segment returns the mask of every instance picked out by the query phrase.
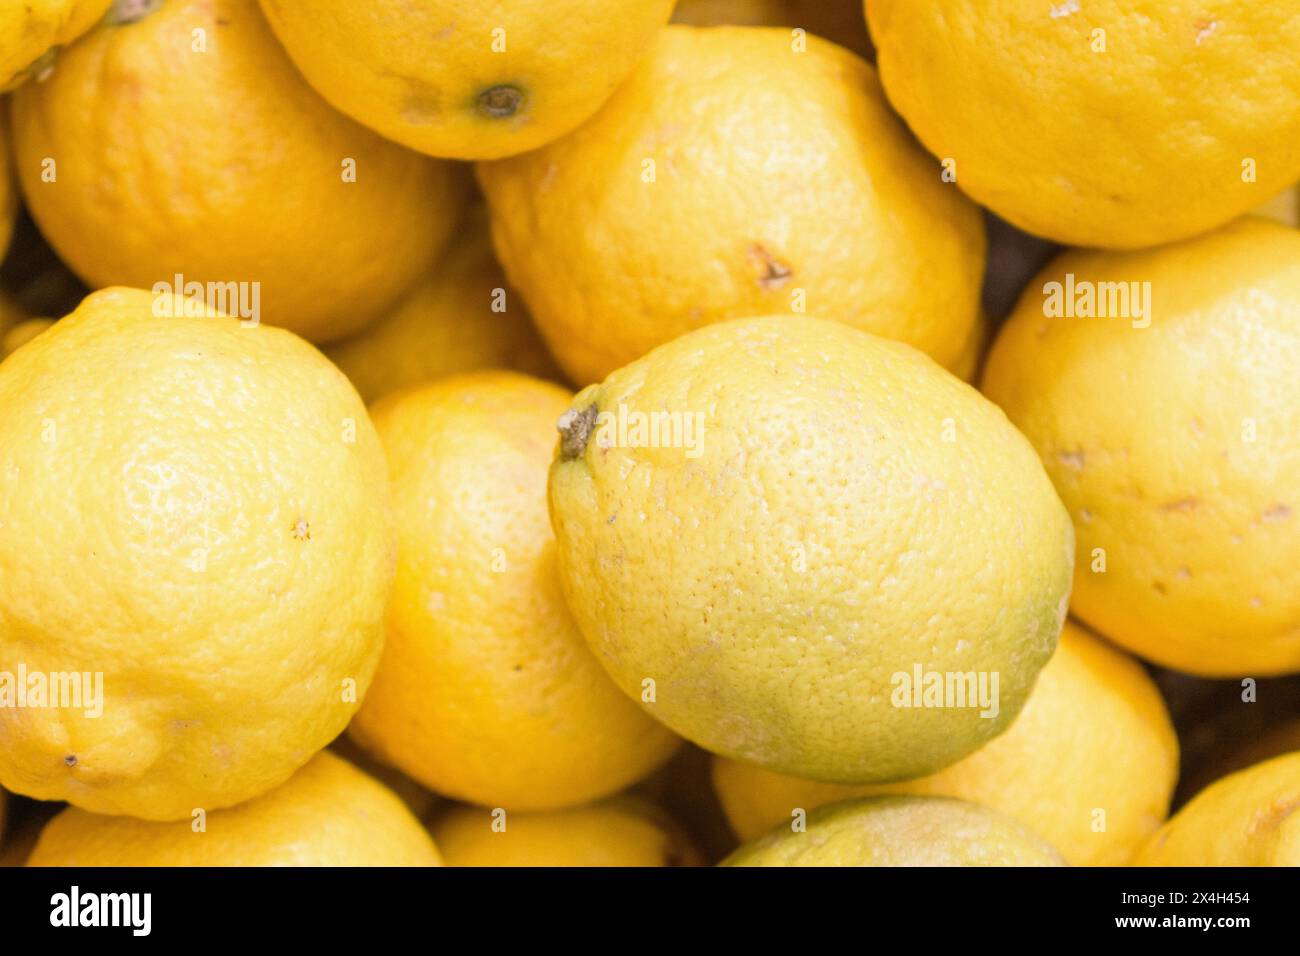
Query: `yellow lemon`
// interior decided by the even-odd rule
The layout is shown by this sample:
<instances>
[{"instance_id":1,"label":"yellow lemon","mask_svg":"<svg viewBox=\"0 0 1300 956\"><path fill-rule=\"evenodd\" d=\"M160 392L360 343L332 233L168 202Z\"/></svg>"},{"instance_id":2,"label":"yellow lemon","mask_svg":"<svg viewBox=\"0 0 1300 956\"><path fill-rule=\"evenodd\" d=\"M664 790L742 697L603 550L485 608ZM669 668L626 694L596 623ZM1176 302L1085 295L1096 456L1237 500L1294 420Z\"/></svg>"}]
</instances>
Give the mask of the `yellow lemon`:
<instances>
[{"instance_id":1,"label":"yellow lemon","mask_svg":"<svg viewBox=\"0 0 1300 956\"><path fill-rule=\"evenodd\" d=\"M162 5L116 0L135 20L108 19L61 56L57 70L44 82L27 84L13 97L13 128L20 181L36 222L63 259L91 286L119 284L189 293L178 285L202 283L209 304L239 317L284 326L316 342L339 338L382 316L431 268L451 233L465 186L457 170L387 142L332 110L302 80L271 34L254 0L172 0Z\"/></svg>"},{"instance_id":2,"label":"yellow lemon","mask_svg":"<svg viewBox=\"0 0 1300 956\"><path fill-rule=\"evenodd\" d=\"M730 822L742 840L749 840L798 812L850 797L890 793L955 797L987 806L1014 818L1052 844L1074 865L1124 865L1165 819L1178 774L1178 742L1158 688L1138 663L1093 637L1072 622L1066 622L1057 651L1041 673L1020 715L1006 732L963 760L934 775L897 784L854 788L778 775L738 761L715 757L712 777Z\"/></svg>"},{"instance_id":3,"label":"yellow lemon","mask_svg":"<svg viewBox=\"0 0 1300 956\"><path fill-rule=\"evenodd\" d=\"M383 606L392 580L395 550L382 448L352 387L317 351L283 329L246 328L233 318L185 316L194 301L162 300L140 290L110 289L90 296L77 311L0 363L0 625L0 673L28 676L21 684L50 692L17 700L15 684L0 687L10 706L0 707L0 785L40 799L65 799L87 810L159 820L187 817L195 807L211 810L255 797L282 782L344 728L364 694L381 653Z\"/></svg>"},{"instance_id":4,"label":"yellow lemon","mask_svg":"<svg viewBox=\"0 0 1300 956\"><path fill-rule=\"evenodd\" d=\"M1155 834L1132 863L1136 866L1242 866L1251 867L1300 866L1300 784L1300 752L1283 755L1221 779L1197 795Z\"/></svg>"},{"instance_id":5,"label":"yellow lemon","mask_svg":"<svg viewBox=\"0 0 1300 956\"><path fill-rule=\"evenodd\" d=\"M1062 866L1064 862L1055 850L1013 820L987 808L957 800L927 797L887 796L846 801L821 808L808 815L806 830L796 831L784 824L733 853L720 865L751 867L864 867L893 866L978 867L1001 866Z\"/></svg>"},{"instance_id":6,"label":"yellow lemon","mask_svg":"<svg viewBox=\"0 0 1300 956\"><path fill-rule=\"evenodd\" d=\"M1009 726L1053 649L1066 612L1073 544L1069 521L1032 449L992 404L916 350L828 320L783 316L720 323L689 333L579 393L561 422L562 444L551 471L550 498L566 598L587 640L620 687L671 728L709 750L815 780L858 783L902 779L936 771L974 750Z\"/></svg>"},{"instance_id":7,"label":"yellow lemon","mask_svg":"<svg viewBox=\"0 0 1300 956\"><path fill-rule=\"evenodd\" d=\"M495 158L533 149L561 136L585 121L611 95L671 13L672 0L622 0L614 10L603 0L514 0L507 4L485 0L375 0L361 5L351 0L261 0L275 32L310 83L337 108L389 138L427 154L464 159Z\"/></svg>"},{"instance_id":8,"label":"yellow lemon","mask_svg":"<svg viewBox=\"0 0 1300 956\"><path fill-rule=\"evenodd\" d=\"M701 865L700 856L679 827L662 810L645 800L624 796L581 807L544 812L515 813L476 807L453 808L433 823L431 828L446 865L456 867L665 867Z\"/></svg>"},{"instance_id":9,"label":"yellow lemon","mask_svg":"<svg viewBox=\"0 0 1300 956\"><path fill-rule=\"evenodd\" d=\"M6 290L0 288L0 342L4 341L10 330L26 322L29 317L18 301L13 298ZM9 351L0 346L0 359Z\"/></svg>"},{"instance_id":10,"label":"yellow lemon","mask_svg":"<svg viewBox=\"0 0 1300 956\"><path fill-rule=\"evenodd\" d=\"M388 393L454 373L489 368L508 368L551 379L559 375L519 296L509 289L491 248L484 211L475 211L452 247L433 271L386 317L357 334L326 349L327 356L344 371L368 403Z\"/></svg>"},{"instance_id":11,"label":"yellow lemon","mask_svg":"<svg viewBox=\"0 0 1300 956\"><path fill-rule=\"evenodd\" d=\"M1190 237L1230 221L1300 178L1300 78L1295 51L1300 48L1300 0L1208 5L1202 0L945 0L869 0L867 12L882 80L892 103L933 155L950 161L962 190L1024 230L1072 245L1133 248Z\"/></svg>"},{"instance_id":12,"label":"yellow lemon","mask_svg":"<svg viewBox=\"0 0 1300 956\"><path fill-rule=\"evenodd\" d=\"M957 365L977 318L986 239L980 213L915 145L887 106L871 66L850 52L813 36L802 50L786 29L671 26L607 105L576 133L543 149L477 168L492 210L494 242L508 276L525 298L553 354L574 382L589 384L684 332L718 320L786 312L824 315L916 346L949 368Z\"/></svg>"},{"instance_id":13,"label":"yellow lemon","mask_svg":"<svg viewBox=\"0 0 1300 956\"><path fill-rule=\"evenodd\" d=\"M1078 544L1072 610L1083 620L1134 652L1171 668L1205 676L1263 675L1300 671L1300 377L1300 232L1249 216L1207 236L1146 252L1071 251L1056 259L1032 282L995 344L984 371L984 390L1035 445L1075 523Z\"/></svg>"},{"instance_id":14,"label":"yellow lemon","mask_svg":"<svg viewBox=\"0 0 1300 956\"><path fill-rule=\"evenodd\" d=\"M111 0L1 0L0 5L0 94L11 89L31 78L43 76L52 68L59 50L93 26L109 7Z\"/></svg>"},{"instance_id":15,"label":"yellow lemon","mask_svg":"<svg viewBox=\"0 0 1300 956\"><path fill-rule=\"evenodd\" d=\"M678 0L673 16L674 21L698 26L735 25L765 26L776 25L799 28L835 42L865 56L871 51L861 0Z\"/></svg>"},{"instance_id":16,"label":"yellow lemon","mask_svg":"<svg viewBox=\"0 0 1300 956\"><path fill-rule=\"evenodd\" d=\"M34 318L20 321L8 328L0 338L0 358L5 358L55 324L53 319ZM0 327L3 327L3 318L0 316ZM0 311L3 311L3 303L0 303Z\"/></svg>"},{"instance_id":17,"label":"yellow lemon","mask_svg":"<svg viewBox=\"0 0 1300 956\"><path fill-rule=\"evenodd\" d=\"M86 867L109 866L142 867L382 866L421 867L441 865L430 835L396 795L345 760L326 751L319 754L281 786L240 806L204 814L201 828L191 819L161 823L122 817L104 817L71 807L47 824L29 858L28 867Z\"/></svg>"},{"instance_id":18,"label":"yellow lemon","mask_svg":"<svg viewBox=\"0 0 1300 956\"><path fill-rule=\"evenodd\" d=\"M384 398L371 411L388 457L399 537L397 580L387 613L387 644L373 688L350 729L355 739L371 752L437 792L471 802L523 811L577 805L625 788L668 758L678 741L621 695L588 651L564 604L555 570L555 540L547 518L546 485L556 420L566 408L571 394L557 386L511 372L485 372L449 378Z\"/></svg>"}]
</instances>

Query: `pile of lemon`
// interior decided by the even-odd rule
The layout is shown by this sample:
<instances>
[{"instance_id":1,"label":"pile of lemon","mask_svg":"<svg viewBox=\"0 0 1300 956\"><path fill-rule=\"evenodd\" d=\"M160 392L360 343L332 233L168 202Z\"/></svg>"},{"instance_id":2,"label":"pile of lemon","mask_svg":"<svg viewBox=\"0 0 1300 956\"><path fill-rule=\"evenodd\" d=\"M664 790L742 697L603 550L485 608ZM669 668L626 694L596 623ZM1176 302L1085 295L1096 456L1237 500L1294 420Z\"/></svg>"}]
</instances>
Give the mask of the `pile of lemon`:
<instances>
[{"instance_id":1,"label":"pile of lemon","mask_svg":"<svg viewBox=\"0 0 1300 956\"><path fill-rule=\"evenodd\" d=\"M1300 698L1273 704L1270 747L1169 814L1180 775L1179 738L1155 674L1227 681L1235 709L1287 691L1300 660L1300 2L884 0L857 0L420 0L3 0L0 4L0 247L11 246L0 315L0 779L11 796L2 860L33 865L1300 865ZM1039 267L1007 317L981 290ZM1028 235L989 247L986 210Z\"/></svg>"}]
</instances>

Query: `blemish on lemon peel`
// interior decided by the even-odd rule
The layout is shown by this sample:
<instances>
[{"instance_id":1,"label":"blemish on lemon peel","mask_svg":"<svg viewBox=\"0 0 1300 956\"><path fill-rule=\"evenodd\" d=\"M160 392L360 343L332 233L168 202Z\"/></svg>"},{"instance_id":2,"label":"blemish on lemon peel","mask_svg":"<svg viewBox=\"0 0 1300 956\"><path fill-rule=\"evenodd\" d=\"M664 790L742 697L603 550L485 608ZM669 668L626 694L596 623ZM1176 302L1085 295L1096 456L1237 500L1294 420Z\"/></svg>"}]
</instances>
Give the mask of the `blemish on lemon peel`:
<instances>
[{"instance_id":1,"label":"blemish on lemon peel","mask_svg":"<svg viewBox=\"0 0 1300 956\"><path fill-rule=\"evenodd\" d=\"M496 85L485 90L476 98L476 107L481 114L489 118L498 119L513 117L520 112L525 101L524 93L516 87L511 85Z\"/></svg>"},{"instance_id":2,"label":"blemish on lemon peel","mask_svg":"<svg viewBox=\"0 0 1300 956\"><path fill-rule=\"evenodd\" d=\"M123 26L133 24L143 19L158 9L162 4L162 0L115 0L106 19L107 23L114 26Z\"/></svg>"},{"instance_id":3,"label":"blemish on lemon peel","mask_svg":"<svg viewBox=\"0 0 1300 956\"><path fill-rule=\"evenodd\" d=\"M750 261L756 266L758 273L757 283L766 291L774 291L785 285L791 278L793 274L791 267L770 253L766 247L759 243L755 243L750 246L749 255Z\"/></svg>"},{"instance_id":4,"label":"blemish on lemon peel","mask_svg":"<svg viewBox=\"0 0 1300 956\"><path fill-rule=\"evenodd\" d=\"M598 406L593 403L580 410L570 409L563 414L557 423L557 428L561 435L561 460L567 461L580 458L584 453L599 416Z\"/></svg>"}]
</instances>

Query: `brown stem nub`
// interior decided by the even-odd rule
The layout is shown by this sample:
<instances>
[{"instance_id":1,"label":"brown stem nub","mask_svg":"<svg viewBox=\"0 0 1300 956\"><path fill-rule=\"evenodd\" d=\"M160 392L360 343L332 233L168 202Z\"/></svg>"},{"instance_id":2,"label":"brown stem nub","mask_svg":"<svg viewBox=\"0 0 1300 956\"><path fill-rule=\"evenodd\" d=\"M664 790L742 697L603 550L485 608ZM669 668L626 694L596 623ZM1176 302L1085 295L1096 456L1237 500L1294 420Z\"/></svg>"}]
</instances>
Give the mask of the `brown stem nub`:
<instances>
[{"instance_id":1,"label":"brown stem nub","mask_svg":"<svg viewBox=\"0 0 1300 956\"><path fill-rule=\"evenodd\" d=\"M132 24L142 19L155 11L161 4L162 0L114 0L113 4L107 17L107 22L115 26Z\"/></svg>"},{"instance_id":2,"label":"brown stem nub","mask_svg":"<svg viewBox=\"0 0 1300 956\"><path fill-rule=\"evenodd\" d=\"M521 107L524 99L523 93L517 88L507 85L498 85L485 90L479 95L477 103L479 112L486 116L493 118L507 118L515 115Z\"/></svg>"},{"instance_id":3,"label":"brown stem nub","mask_svg":"<svg viewBox=\"0 0 1300 956\"><path fill-rule=\"evenodd\" d=\"M561 461L567 461L581 457L584 453L592 432L596 424L599 412L597 406L593 404L581 410L570 409L563 414L557 423L557 427L561 435Z\"/></svg>"}]
</instances>

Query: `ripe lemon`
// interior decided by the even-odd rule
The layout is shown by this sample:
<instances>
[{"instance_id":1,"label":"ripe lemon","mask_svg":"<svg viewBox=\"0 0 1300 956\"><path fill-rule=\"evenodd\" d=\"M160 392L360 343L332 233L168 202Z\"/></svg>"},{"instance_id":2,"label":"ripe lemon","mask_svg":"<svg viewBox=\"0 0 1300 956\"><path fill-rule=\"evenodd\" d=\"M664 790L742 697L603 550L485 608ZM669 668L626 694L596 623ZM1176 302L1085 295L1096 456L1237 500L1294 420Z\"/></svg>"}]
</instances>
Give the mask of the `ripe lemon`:
<instances>
[{"instance_id":1,"label":"ripe lemon","mask_svg":"<svg viewBox=\"0 0 1300 956\"><path fill-rule=\"evenodd\" d=\"M846 801L821 808L808 815L805 831L796 832L787 823L742 847L721 863L725 866L764 867L849 867L906 866L969 867L1008 866L1064 866L1059 853L1013 820L987 808L957 800L927 797L889 796Z\"/></svg>"},{"instance_id":2,"label":"ripe lemon","mask_svg":"<svg viewBox=\"0 0 1300 956\"><path fill-rule=\"evenodd\" d=\"M55 320L41 318L33 318L19 321L7 329L0 338L0 358L6 357L53 325ZM3 327L3 317L0 317L0 327ZM0 311L3 311L3 304L0 304Z\"/></svg>"},{"instance_id":3,"label":"ripe lemon","mask_svg":"<svg viewBox=\"0 0 1300 956\"><path fill-rule=\"evenodd\" d=\"M28 320L28 316L18 301L13 298L9 293L0 288L0 342L4 342L4 338L10 330ZM8 352L0 346L0 359Z\"/></svg>"},{"instance_id":4,"label":"ripe lemon","mask_svg":"<svg viewBox=\"0 0 1300 956\"><path fill-rule=\"evenodd\" d=\"M61 56L58 68L46 82L26 84L13 98L13 129L20 180L35 220L60 255L92 287L119 284L148 288L185 282L230 284L217 291L241 293L242 318L259 318L319 342L341 337L382 316L432 267L453 228L465 184L455 168L412 153L380 138L332 110L302 80L271 34L254 0L177 0L149 5L117 0L141 19L128 22L111 17ZM216 307L235 314L235 304Z\"/></svg>"},{"instance_id":5,"label":"ripe lemon","mask_svg":"<svg viewBox=\"0 0 1300 956\"><path fill-rule=\"evenodd\" d=\"M141 290L110 289L92 295L72 314L0 363L0 625L0 672L51 682L58 675L84 675L58 697L0 708L0 784L41 800L65 799L89 811L173 820L250 799L281 783L345 727L368 685L381 650L383 607L392 579L395 550L382 449L358 398L343 376L314 349L283 329L242 327L234 318L180 315L193 301L161 300ZM171 308L176 317L155 318L153 308Z\"/></svg>"},{"instance_id":6,"label":"ripe lemon","mask_svg":"<svg viewBox=\"0 0 1300 956\"><path fill-rule=\"evenodd\" d=\"M997 339L984 372L984 389L1034 444L1075 522L1078 546L1072 606L1078 616L1122 645L1165 666L1204 676L1264 675L1300 671L1300 377L1300 232L1249 217L1203 237L1138 254L1073 250L1053 261L1031 284Z\"/></svg>"},{"instance_id":7,"label":"ripe lemon","mask_svg":"<svg viewBox=\"0 0 1300 956\"><path fill-rule=\"evenodd\" d=\"M1205 789L1187 804L1154 835L1132 863L1136 866L1248 866L1253 867L1300 866L1300 765L1300 753L1291 753L1227 776Z\"/></svg>"},{"instance_id":8,"label":"ripe lemon","mask_svg":"<svg viewBox=\"0 0 1300 956\"><path fill-rule=\"evenodd\" d=\"M533 149L569 132L592 115L620 83L672 11L673 0L622 0L613 11L603 0L514 0L507 4L485 0L375 0L361 5L351 0L261 0L275 32L310 83L337 108L389 138L427 154L464 159L495 158Z\"/></svg>"},{"instance_id":9,"label":"ripe lemon","mask_svg":"<svg viewBox=\"0 0 1300 956\"><path fill-rule=\"evenodd\" d=\"M521 811L578 805L625 788L668 758L678 741L621 695L588 651L564 604L555 570L555 540L547 516L546 483L556 421L568 405L570 393L557 386L507 371L456 376L393 395L372 406L372 416L388 457L399 537L397 580L387 615L387 645L372 689L350 730L364 748L437 792L471 802Z\"/></svg>"},{"instance_id":10,"label":"ripe lemon","mask_svg":"<svg viewBox=\"0 0 1300 956\"><path fill-rule=\"evenodd\" d=\"M110 0L19 0L6 0L0 19L0 93L10 90L31 78L40 76L52 68L60 48L74 40L92 26L109 8Z\"/></svg>"},{"instance_id":11,"label":"ripe lemon","mask_svg":"<svg viewBox=\"0 0 1300 956\"><path fill-rule=\"evenodd\" d=\"M802 29L837 43L865 56L871 51L861 0L678 0L673 16L673 21L698 26L729 25L769 26L776 25Z\"/></svg>"},{"instance_id":12,"label":"ripe lemon","mask_svg":"<svg viewBox=\"0 0 1300 956\"><path fill-rule=\"evenodd\" d=\"M715 757L713 781L733 828L742 840L749 840L796 813L850 797L889 793L956 797L987 806L1015 819L1050 842L1073 865L1124 865L1165 819L1178 774L1178 743L1160 692L1141 666L1067 620L1057 651L1042 671L1024 707L1009 730L969 756L935 775L895 784L854 788L778 775L738 761Z\"/></svg>"},{"instance_id":13,"label":"ripe lemon","mask_svg":"<svg viewBox=\"0 0 1300 956\"><path fill-rule=\"evenodd\" d=\"M1300 1L1208 5L1201 0L996 0L871 0L866 7L882 79L891 102L934 156L955 161L957 181L968 194L1024 230L1074 245L1133 248L1186 238L1228 222L1300 178L1300 76L1294 53L1300 46Z\"/></svg>"},{"instance_id":14,"label":"ripe lemon","mask_svg":"<svg viewBox=\"0 0 1300 956\"><path fill-rule=\"evenodd\" d=\"M977 318L986 239L980 213L916 146L888 108L871 67L856 55L814 36L797 46L787 29L670 26L605 108L573 135L532 153L477 167L492 210L494 243L511 282L521 291L558 363L576 383L594 383L654 347L696 327L724 319L789 312L824 315L918 347L949 368L958 363Z\"/></svg>"},{"instance_id":15,"label":"ripe lemon","mask_svg":"<svg viewBox=\"0 0 1300 956\"><path fill-rule=\"evenodd\" d=\"M160 823L121 817L105 817L70 807L47 824L29 858L27 866L229 867L270 866L381 866L420 867L441 865L429 834L394 793L341 758L326 751L319 754L281 786L249 802L192 819Z\"/></svg>"},{"instance_id":16,"label":"ripe lemon","mask_svg":"<svg viewBox=\"0 0 1300 956\"><path fill-rule=\"evenodd\" d=\"M1055 646L1066 609L1074 545L1068 519L1031 448L992 404L914 349L830 321L786 315L715 324L685 335L579 393L562 421L562 444L551 472L550 497L566 598L587 640L619 686L665 724L709 750L815 780L859 783L901 779L938 771L1008 727Z\"/></svg>"},{"instance_id":17,"label":"ripe lemon","mask_svg":"<svg viewBox=\"0 0 1300 956\"><path fill-rule=\"evenodd\" d=\"M447 867L664 867L701 865L699 854L675 822L649 801L623 795L582 807L545 812L505 813L478 807L455 807L433 823L431 829Z\"/></svg>"},{"instance_id":18,"label":"ripe lemon","mask_svg":"<svg viewBox=\"0 0 1300 956\"><path fill-rule=\"evenodd\" d=\"M508 368L547 378L560 376L518 295L508 285L491 249L484 210L476 210L438 266L385 318L325 350L327 355L346 373L367 403L404 387L423 383L449 374L488 368Z\"/></svg>"}]
</instances>

